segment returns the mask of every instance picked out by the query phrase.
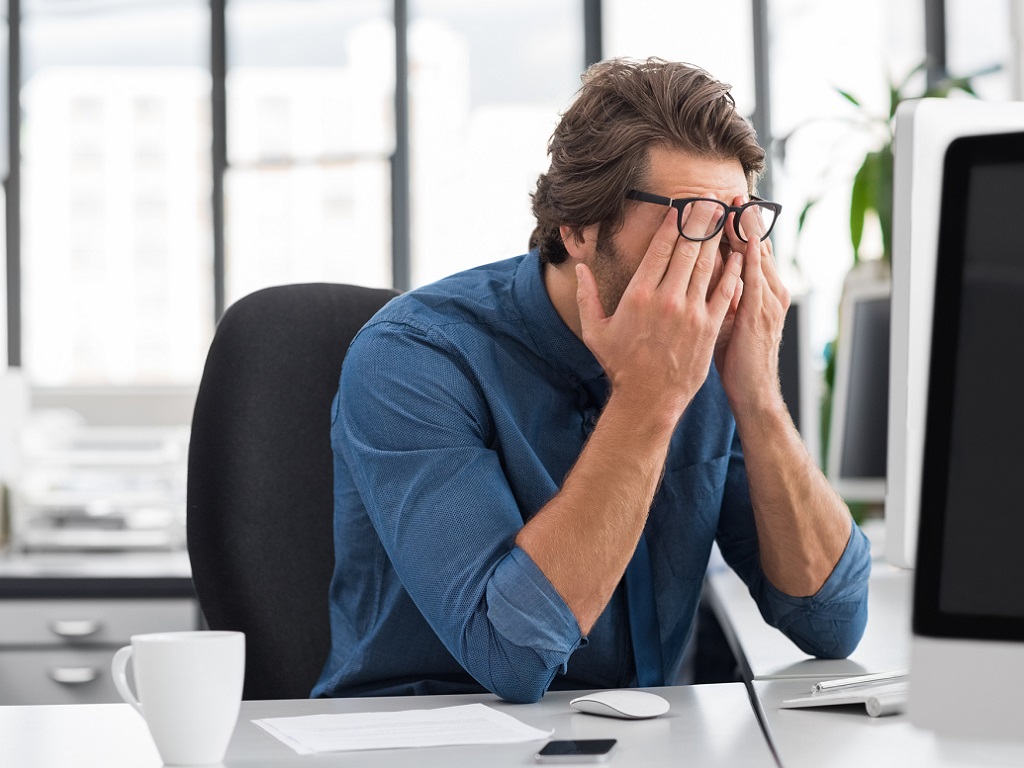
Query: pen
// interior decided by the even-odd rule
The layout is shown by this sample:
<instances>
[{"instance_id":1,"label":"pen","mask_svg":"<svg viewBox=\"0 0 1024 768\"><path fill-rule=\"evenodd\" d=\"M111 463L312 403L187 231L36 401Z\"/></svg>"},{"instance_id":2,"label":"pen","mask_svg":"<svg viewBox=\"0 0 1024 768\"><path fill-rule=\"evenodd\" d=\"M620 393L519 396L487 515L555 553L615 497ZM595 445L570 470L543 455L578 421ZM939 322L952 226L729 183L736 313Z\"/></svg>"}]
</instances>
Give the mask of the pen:
<instances>
[{"instance_id":1,"label":"pen","mask_svg":"<svg viewBox=\"0 0 1024 768\"><path fill-rule=\"evenodd\" d=\"M815 693L843 688L870 684L875 682L890 681L906 678L910 674L905 670L880 673L844 678L822 681L815 684L811 690Z\"/></svg>"}]
</instances>

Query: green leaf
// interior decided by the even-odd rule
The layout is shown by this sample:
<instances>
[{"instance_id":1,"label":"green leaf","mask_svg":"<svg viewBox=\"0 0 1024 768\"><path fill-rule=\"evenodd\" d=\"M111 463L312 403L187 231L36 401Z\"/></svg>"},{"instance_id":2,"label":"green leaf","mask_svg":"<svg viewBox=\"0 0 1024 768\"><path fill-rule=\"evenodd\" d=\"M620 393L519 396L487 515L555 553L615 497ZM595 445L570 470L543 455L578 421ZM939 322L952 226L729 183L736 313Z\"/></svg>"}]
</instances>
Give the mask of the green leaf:
<instances>
[{"instance_id":1,"label":"green leaf","mask_svg":"<svg viewBox=\"0 0 1024 768\"><path fill-rule=\"evenodd\" d=\"M870 190L871 182L870 177L872 173L873 155L869 153L855 175L851 192L850 221L850 233L854 254L854 263L859 262L859 250L863 233L866 214L870 203Z\"/></svg>"},{"instance_id":2,"label":"green leaf","mask_svg":"<svg viewBox=\"0 0 1024 768\"><path fill-rule=\"evenodd\" d=\"M961 77L955 78L947 77L926 90L924 94L925 97L940 98L948 97L951 92L955 90L961 91L969 95L978 97L972 85L970 77Z\"/></svg>"},{"instance_id":3,"label":"green leaf","mask_svg":"<svg viewBox=\"0 0 1024 768\"><path fill-rule=\"evenodd\" d=\"M854 96L848 92L840 88L836 88L836 91L844 98L859 108L863 107L858 100Z\"/></svg>"},{"instance_id":4,"label":"green leaf","mask_svg":"<svg viewBox=\"0 0 1024 768\"><path fill-rule=\"evenodd\" d=\"M798 217L797 228L798 233L802 232L805 225L806 218L809 212L816 204L820 198L812 198L805 203Z\"/></svg>"},{"instance_id":5,"label":"green leaf","mask_svg":"<svg viewBox=\"0 0 1024 768\"><path fill-rule=\"evenodd\" d=\"M875 207L879 220L883 243L883 259L891 263L892 245L894 157L892 145L888 144L877 153L876 179L875 192Z\"/></svg>"},{"instance_id":6,"label":"green leaf","mask_svg":"<svg viewBox=\"0 0 1024 768\"><path fill-rule=\"evenodd\" d=\"M895 115L898 106L904 97L903 97L899 88L891 85L890 88L890 93L889 118L892 119Z\"/></svg>"}]
</instances>

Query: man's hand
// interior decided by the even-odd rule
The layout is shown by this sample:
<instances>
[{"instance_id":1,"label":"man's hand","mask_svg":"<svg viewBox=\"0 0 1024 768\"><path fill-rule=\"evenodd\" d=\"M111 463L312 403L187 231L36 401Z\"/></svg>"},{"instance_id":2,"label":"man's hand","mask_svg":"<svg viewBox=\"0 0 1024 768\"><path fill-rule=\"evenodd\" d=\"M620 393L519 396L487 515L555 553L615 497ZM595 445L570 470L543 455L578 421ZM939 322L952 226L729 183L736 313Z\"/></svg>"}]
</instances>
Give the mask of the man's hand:
<instances>
[{"instance_id":1,"label":"man's hand","mask_svg":"<svg viewBox=\"0 0 1024 768\"><path fill-rule=\"evenodd\" d=\"M670 208L612 315L607 317L600 301L595 277L587 265L577 265L577 296L584 342L595 355L611 381L613 391L652 408L667 408L678 419L706 378L717 338L739 283L742 256L734 254L723 269L716 269L720 236L698 243L679 237L676 211ZM718 206L697 203L686 214L708 229L713 226Z\"/></svg>"},{"instance_id":2,"label":"man's hand","mask_svg":"<svg viewBox=\"0 0 1024 768\"><path fill-rule=\"evenodd\" d=\"M727 395L735 413L770 406L774 398L780 398L778 374L778 358L783 326L790 302L790 296L777 271L770 240L759 241L756 231L748 233L749 240L745 245L735 237L730 223L726 228L730 235L730 243L737 251L742 250L742 288L724 322L715 346L714 358ZM742 204L742 199L736 198L735 205Z\"/></svg>"}]
</instances>

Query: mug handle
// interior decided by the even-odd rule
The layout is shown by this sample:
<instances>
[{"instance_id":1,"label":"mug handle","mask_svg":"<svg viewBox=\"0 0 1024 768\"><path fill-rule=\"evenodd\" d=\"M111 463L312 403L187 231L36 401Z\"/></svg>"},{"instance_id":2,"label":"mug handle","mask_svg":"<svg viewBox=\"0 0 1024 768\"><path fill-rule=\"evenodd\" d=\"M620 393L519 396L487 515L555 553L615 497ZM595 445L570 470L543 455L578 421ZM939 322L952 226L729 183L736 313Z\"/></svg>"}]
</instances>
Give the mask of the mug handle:
<instances>
[{"instance_id":1,"label":"mug handle","mask_svg":"<svg viewBox=\"0 0 1024 768\"><path fill-rule=\"evenodd\" d=\"M140 703L132 692L128 683L126 671L128 662L133 653L133 647L129 645L121 648L114 654L111 664L112 677L116 690L125 702L131 705L144 717L143 711Z\"/></svg>"}]
</instances>

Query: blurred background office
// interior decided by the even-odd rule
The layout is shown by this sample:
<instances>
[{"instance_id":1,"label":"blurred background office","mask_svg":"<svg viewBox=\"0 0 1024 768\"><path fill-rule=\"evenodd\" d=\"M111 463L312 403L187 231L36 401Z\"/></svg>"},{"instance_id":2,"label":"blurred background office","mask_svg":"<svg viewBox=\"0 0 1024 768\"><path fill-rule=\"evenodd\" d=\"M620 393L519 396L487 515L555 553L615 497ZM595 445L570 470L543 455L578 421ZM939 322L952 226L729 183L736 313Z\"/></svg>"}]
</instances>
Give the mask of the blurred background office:
<instances>
[{"instance_id":1,"label":"blurred background office","mask_svg":"<svg viewBox=\"0 0 1024 768\"><path fill-rule=\"evenodd\" d=\"M1018 68L1012 0L870 0L853 4L815 3L808 0L725 0L721 2L541 0L481 3L454 0L13 0L8 3L6 148L6 356L38 388L194 388L216 320L226 305L257 288L278 283L321 280L409 288L469 266L521 253L532 228L528 195L546 163L545 142L588 62L601 57L654 55L697 63L734 86L733 94L767 146L811 120L786 146L785 163L775 152L762 190L787 207L773 240L795 289L814 289L813 348L834 336L839 286L851 263L847 215L850 177L874 136L846 124L858 111L835 90L851 92L871 111L887 113L889 79L900 79L927 57L956 74L998 67L974 83L983 96L1015 98ZM800 209L811 197L820 199L797 238Z\"/></svg>"}]
</instances>

